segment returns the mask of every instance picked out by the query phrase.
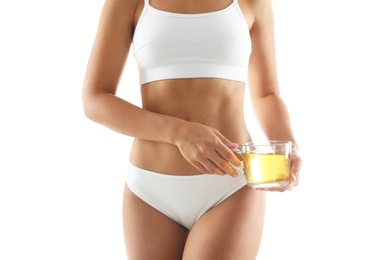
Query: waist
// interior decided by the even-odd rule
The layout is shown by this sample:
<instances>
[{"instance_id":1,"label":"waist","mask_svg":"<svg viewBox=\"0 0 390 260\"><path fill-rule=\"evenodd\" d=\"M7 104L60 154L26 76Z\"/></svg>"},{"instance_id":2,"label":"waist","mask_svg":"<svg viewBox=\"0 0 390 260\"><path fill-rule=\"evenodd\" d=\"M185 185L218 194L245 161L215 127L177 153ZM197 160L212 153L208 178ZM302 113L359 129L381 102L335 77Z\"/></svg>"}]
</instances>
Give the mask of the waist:
<instances>
[{"instance_id":1,"label":"waist","mask_svg":"<svg viewBox=\"0 0 390 260\"><path fill-rule=\"evenodd\" d=\"M183 80L173 80L153 82L145 85L141 88L143 108L153 112L179 118L188 121L200 123L214 128L218 130L227 138L233 142L243 143L251 140L245 124L243 112L244 92L245 85L234 81L215 79L185 79ZM174 175L187 175L200 174L197 170L183 158L180 152L176 146L169 144L136 139L133 144L130 161L138 167L157 172Z\"/></svg>"},{"instance_id":2,"label":"waist","mask_svg":"<svg viewBox=\"0 0 390 260\"><path fill-rule=\"evenodd\" d=\"M197 175L202 173L189 163L181 154L178 148L172 144L155 142L139 139L135 139L133 143L129 161L135 166L143 169L168 175ZM249 134L246 132L240 136L239 141L231 140L240 144L251 141Z\"/></svg>"}]
</instances>

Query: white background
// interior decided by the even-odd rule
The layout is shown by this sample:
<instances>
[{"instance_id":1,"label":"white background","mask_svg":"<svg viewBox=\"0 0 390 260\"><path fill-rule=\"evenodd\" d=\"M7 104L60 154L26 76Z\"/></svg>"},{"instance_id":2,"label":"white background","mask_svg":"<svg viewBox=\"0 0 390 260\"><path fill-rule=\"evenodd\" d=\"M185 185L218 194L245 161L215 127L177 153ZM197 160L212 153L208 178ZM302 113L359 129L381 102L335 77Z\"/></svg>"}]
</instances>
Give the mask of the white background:
<instances>
[{"instance_id":1,"label":"white background","mask_svg":"<svg viewBox=\"0 0 390 260\"><path fill-rule=\"evenodd\" d=\"M390 147L389 134L390 40L389 34L390 10L386 0L330 0L324 1L302 0L275 0L274 5L278 68L281 91L290 112L294 130L304 158L300 186L290 192L269 194L266 223L259 259L269 260L292 259L390 259L390 254L387 248L390 234L389 192L390 170L389 161ZM82 111L81 91L86 64L97 26L103 0L84 0L50 1L38 0L34 1L1 1L0 6L0 188L0 259L76 259L125 259L121 221L121 206L124 172L132 138L120 135L86 119ZM131 56L122 79L119 95L139 105L139 90L135 64ZM254 123L253 115L247 110L248 123L255 138L260 135Z\"/></svg>"}]
</instances>

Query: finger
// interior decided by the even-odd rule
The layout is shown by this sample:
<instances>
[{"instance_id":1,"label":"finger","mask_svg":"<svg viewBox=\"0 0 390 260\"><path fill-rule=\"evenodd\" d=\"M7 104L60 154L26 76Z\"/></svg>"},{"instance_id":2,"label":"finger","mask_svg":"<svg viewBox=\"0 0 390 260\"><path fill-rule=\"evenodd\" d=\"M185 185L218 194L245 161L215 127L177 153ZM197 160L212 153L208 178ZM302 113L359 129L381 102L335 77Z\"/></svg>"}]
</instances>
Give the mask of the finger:
<instances>
[{"instance_id":1,"label":"finger","mask_svg":"<svg viewBox=\"0 0 390 260\"><path fill-rule=\"evenodd\" d=\"M237 166L241 166L241 162L238 158L232 151L231 149L230 149L226 146L222 146L220 147L216 147L216 151L223 161L232 163L233 165ZM229 168L231 168L230 165Z\"/></svg>"},{"instance_id":2,"label":"finger","mask_svg":"<svg viewBox=\"0 0 390 260\"><path fill-rule=\"evenodd\" d=\"M197 162L193 162L192 164L196 169L202 173L206 174L210 174L208 171L201 163Z\"/></svg>"},{"instance_id":3,"label":"finger","mask_svg":"<svg viewBox=\"0 0 390 260\"><path fill-rule=\"evenodd\" d=\"M229 143L225 144L230 150L233 149L234 149L238 148L238 144L236 143Z\"/></svg>"},{"instance_id":4,"label":"finger","mask_svg":"<svg viewBox=\"0 0 390 260\"><path fill-rule=\"evenodd\" d=\"M297 172L299 171L302 164L302 160L297 151L295 149L291 155L291 159L292 165L291 165L292 167L291 168L293 172Z\"/></svg>"},{"instance_id":5,"label":"finger","mask_svg":"<svg viewBox=\"0 0 390 260\"><path fill-rule=\"evenodd\" d=\"M193 163L193 165L196 169L205 174L213 174L222 175L226 174L224 172L220 170L211 163L205 163L203 164L199 162L197 162Z\"/></svg>"},{"instance_id":6,"label":"finger","mask_svg":"<svg viewBox=\"0 0 390 260\"><path fill-rule=\"evenodd\" d=\"M238 175L237 171L225 160L216 152L214 156L210 160L217 168L225 174L227 173L228 174L234 177L237 177Z\"/></svg>"},{"instance_id":7,"label":"finger","mask_svg":"<svg viewBox=\"0 0 390 260\"><path fill-rule=\"evenodd\" d=\"M226 146L230 149L235 149L239 146L237 145L239 144L232 142L220 133L220 132L216 130L214 131L217 136L225 146Z\"/></svg>"},{"instance_id":8,"label":"finger","mask_svg":"<svg viewBox=\"0 0 390 260\"><path fill-rule=\"evenodd\" d=\"M221 169L220 168L216 166L214 162L208 159L205 159L204 162L202 162L203 167L207 170L207 173L211 174L224 175L227 173Z\"/></svg>"},{"instance_id":9,"label":"finger","mask_svg":"<svg viewBox=\"0 0 390 260\"><path fill-rule=\"evenodd\" d=\"M298 157L299 158L294 158L291 163L291 175L295 177L295 185L298 185L299 181L299 175L302 162L302 160Z\"/></svg>"},{"instance_id":10,"label":"finger","mask_svg":"<svg viewBox=\"0 0 390 260\"><path fill-rule=\"evenodd\" d=\"M296 158L292 160L291 161L291 173L295 175L298 175L299 172L301 167L301 160L300 158Z\"/></svg>"},{"instance_id":11,"label":"finger","mask_svg":"<svg viewBox=\"0 0 390 260\"><path fill-rule=\"evenodd\" d=\"M233 143L220 133L219 131L215 130L215 133L222 143L222 145L217 145L215 149L217 153L221 156L223 160L231 163L236 166L241 166L241 162L237 157L232 151L232 149L236 149L239 145L237 143ZM231 172L233 172L233 168L228 165L227 165L223 167L226 171L226 167Z\"/></svg>"}]
</instances>

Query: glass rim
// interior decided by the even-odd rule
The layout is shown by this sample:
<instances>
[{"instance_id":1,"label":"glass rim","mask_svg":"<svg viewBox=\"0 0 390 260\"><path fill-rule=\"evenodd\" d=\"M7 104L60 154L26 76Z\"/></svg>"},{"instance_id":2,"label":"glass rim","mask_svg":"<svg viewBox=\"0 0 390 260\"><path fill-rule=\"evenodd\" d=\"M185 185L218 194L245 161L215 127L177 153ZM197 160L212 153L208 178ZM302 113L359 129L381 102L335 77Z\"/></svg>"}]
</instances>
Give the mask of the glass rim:
<instances>
[{"instance_id":1,"label":"glass rim","mask_svg":"<svg viewBox=\"0 0 390 260\"><path fill-rule=\"evenodd\" d=\"M254 147L258 147L274 145L288 145L292 146L292 142L291 141L277 140L270 140L266 141L257 143L253 142L246 142L241 145L241 147L245 146L247 147L251 146Z\"/></svg>"}]
</instances>

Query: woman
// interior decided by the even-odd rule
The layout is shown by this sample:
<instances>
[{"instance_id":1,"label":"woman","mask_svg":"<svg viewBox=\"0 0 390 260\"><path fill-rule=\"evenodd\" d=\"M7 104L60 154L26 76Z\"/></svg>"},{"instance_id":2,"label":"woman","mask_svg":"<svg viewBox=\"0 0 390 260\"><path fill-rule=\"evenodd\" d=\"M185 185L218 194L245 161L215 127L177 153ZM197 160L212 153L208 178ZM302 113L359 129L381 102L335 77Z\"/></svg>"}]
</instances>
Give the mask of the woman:
<instances>
[{"instance_id":1,"label":"woman","mask_svg":"<svg viewBox=\"0 0 390 260\"><path fill-rule=\"evenodd\" d=\"M292 179L287 187L270 189L280 191L290 189L297 184L300 165L297 145L290 126L288 113L279 94L275 63L272 10L270 0L202 0L196 1L158 0L106 0L86 74L83 93L84 110L88 118L111 129L134 138L126 180L123 203L123 219L126 250L129 259L255 259L259 248L262 232L265 207L265 195L263 190L256 190L246 185L244 177L236 172L229 163L237 166L241 163L231 150L252 139L245 125L243 111L244 88L248 85L256 116L267 138L292 141L294 150L292 158ZM142 102L142 109L114 95L132 43L139 68Z\"/></svg>"}]
</instances>

